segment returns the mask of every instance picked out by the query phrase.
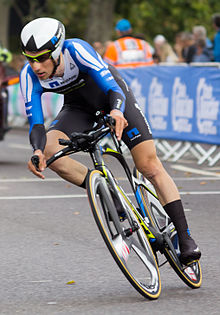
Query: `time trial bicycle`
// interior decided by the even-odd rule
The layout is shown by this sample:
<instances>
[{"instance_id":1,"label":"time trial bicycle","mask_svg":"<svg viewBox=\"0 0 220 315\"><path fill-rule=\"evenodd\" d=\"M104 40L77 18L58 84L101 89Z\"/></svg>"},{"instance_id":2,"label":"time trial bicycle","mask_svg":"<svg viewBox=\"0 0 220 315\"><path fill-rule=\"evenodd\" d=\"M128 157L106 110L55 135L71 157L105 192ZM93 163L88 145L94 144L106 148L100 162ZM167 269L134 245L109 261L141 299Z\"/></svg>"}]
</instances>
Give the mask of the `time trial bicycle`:
<instances>
[{"instance_id":1,"label":"time trial bicycle","mask_svg":"<svg viewBox=\"0 0 220 315\"><path fill-rule=\"evenodd\" d=\"M161 292L161 281L159 269L165 262L161 263L158 258L158 253L162 254L185 283L192 288L196 288L200 287L202 280L202 276L201 267L199 261L195 261L187 266L182 265L179 259L180 254L177 233L173 224L161 206L155 193L150 184L136 168L131 172L129 167L121 150L120 144L115 135L113 129L113 121L111 116L100 116L98 127L86 133L80 133L76 132L72 133L70 140L59 139L59 143L65 147L53 155L47 162L47 167L56 160L64 156L83 151L89 153L94 164L94 168L87 177L87 192L90 205L96 222L103 238L111 254L123 273L136 290L145 297L151 299L157 299ZM117 159L124 170L136 201L131 200L120 185L110 169L106 164L104 160L104 155L109 155ZM115 145L115 150L109 148L103 149L98 142L110 133ZM31 161L37 166L36 156L34 156Z\"/></svg>"}]
</instances>

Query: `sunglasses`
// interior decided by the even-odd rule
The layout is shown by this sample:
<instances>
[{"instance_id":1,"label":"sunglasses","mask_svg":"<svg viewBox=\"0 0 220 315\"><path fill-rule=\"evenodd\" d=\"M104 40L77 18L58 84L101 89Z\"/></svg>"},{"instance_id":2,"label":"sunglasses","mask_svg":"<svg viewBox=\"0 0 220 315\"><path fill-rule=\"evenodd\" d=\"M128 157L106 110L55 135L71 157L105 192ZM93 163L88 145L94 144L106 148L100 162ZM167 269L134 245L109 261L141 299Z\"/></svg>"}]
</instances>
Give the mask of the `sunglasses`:
<instances>
[{"instance_id":1,"label":"sunglasses","mask_svg":"<svg viewBox=\"0 0 220 315\"><path fill-rule=\"evenodd\" d=\"M41 63L49 59L50 57L51 59L51 50L47 50L49 51L46 51L37 55L33 56L27 54L23 52L22 53L27 59L28 61L32 63L37 62Z\"/></svg>"}]
</instances>

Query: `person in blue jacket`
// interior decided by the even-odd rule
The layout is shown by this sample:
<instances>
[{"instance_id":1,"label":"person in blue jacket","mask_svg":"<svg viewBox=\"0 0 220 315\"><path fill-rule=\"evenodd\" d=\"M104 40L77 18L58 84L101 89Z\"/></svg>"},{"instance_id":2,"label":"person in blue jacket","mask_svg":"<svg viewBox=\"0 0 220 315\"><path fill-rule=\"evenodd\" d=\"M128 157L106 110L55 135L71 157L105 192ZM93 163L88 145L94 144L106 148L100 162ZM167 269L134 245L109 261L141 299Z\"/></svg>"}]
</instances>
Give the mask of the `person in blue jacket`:
<instances>
[{"instance_id":1,"label":"person in blue jacket","mask_svg":"<svg viewBox=\"0 0 220 315\"><path fill-rule=\"evenodd\" d=\"M215 62L220 62L220 13L217 13L213 15L212 18L213 25L216 31L216 33L214 39L214 47L213 51L214 59Z\"/></svg>"},{"instance_id":2,"label":"person in blue jacket","mask_svg":"<svg viewBox=\"0 0 220 315\"><path fill-rule=\"evenodd\" d=\"M30 158L28 165L31 172L43 179L43 172L46 166L46 160L61 148L58 142L59 138L68 139L73 131L83 132L92 128L96 119L96 112L101 111L112 116L116 120L115 131L118 140L122 139L130 150L137 169L155 186L159 199L165 210L171 218L178 232L180 244L182 262L186 264L200 258L201 253L198 247L189 234L188 227L179 193L174 182L168 174L157 156L149 124L140 109L132 92L115 68L105 63L98 53L86 42L77 38L65 40L65 27L59 20L45 17L36 19L25 25L21 33L21 40L23 55L27 57L28 62L21 71L20 78L21 90L25 101L26 111L30 126L30 141L33 148L33 154L39 156L39 169L35 168ZM88 172L88 167L68 157L64 157L54 162L50 168L66 180L81 187L85 188L85 183ZM64 94L64 103L62 108L46 133L44 122L41 97L44 92L51 92Z\"/></svg>"}]
</instances>

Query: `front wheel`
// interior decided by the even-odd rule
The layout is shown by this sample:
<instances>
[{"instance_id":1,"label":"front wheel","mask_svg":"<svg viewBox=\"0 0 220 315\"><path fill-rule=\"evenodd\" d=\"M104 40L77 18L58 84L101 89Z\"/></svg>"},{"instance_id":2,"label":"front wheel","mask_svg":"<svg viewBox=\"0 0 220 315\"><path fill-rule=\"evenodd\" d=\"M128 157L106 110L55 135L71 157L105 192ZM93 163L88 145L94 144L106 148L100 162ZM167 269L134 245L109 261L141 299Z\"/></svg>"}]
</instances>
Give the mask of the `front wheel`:
<instances>
[{"instance_id":1,"label":"front wheel","mask_svg":"<svg viewBox=\"0 0 220 315\"><path fill-rule=\"evenodd\" d=\"M116 208L106 180L101 172L95 170L90 173L87 179L87 191L91 208L96 222L103 238L108 248L114 259L126 277L135 289L146 298L155 299L159 297L161 290L161 283L159 271L155 257L150 245L138 221L131 208L132 207L125 195L118 187L117 193L124 207L126 207L127 216L121 222L118 216ZM131 222L135 225L135 230L131 223Z\"/></svg>"}]
</instances>

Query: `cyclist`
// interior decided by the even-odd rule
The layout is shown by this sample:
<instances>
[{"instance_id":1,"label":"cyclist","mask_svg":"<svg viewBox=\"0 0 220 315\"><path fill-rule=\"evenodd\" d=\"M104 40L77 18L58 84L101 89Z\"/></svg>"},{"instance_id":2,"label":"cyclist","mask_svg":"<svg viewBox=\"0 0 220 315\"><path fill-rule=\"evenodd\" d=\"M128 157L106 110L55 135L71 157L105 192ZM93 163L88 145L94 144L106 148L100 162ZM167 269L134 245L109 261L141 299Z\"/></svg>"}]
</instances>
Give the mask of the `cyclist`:
<instances>
[{"instance_id":1,"label":"cyclist","mask_svg":"<svg viewBox=\"0 0 220 315\"><path fill-rule=\"evenodd\" d=\"M114 67L105 63L102 59L88 43L80 39L71 39L65 40L65 29L63 24L55 19L45 17L33 20L24 27L21 33L22 50L28 61L22 70L20 76L21 90L25 101L26 111L30 126L30 142L33 148L33 154L39 156L39 166L37 170L29 159L28 166L29 170L37 176L44 179L43 172L46 166L46 160L61 148L58 142L59 138L68 139L73 131L83 132L93 127L96 118L95 113L100 110L111 115L116 120L115 132L118 139L122 139L130 150L137 169L154 185L161 203L175 225L179 236L182 262L187 263L200 258L201 253L196 244L189 234L187 223L177 187L162 165L157 156L150 128L131 91ZM86 177L88 173L88 168L80 163L68 157L63 157L53 163L50 168L66 180L81 187L85 188ZM48 91L56 93L64 94L64 105L54 120L46 133L44 124L41 100L41 94Z\"/></svg>"}]
</instances>

